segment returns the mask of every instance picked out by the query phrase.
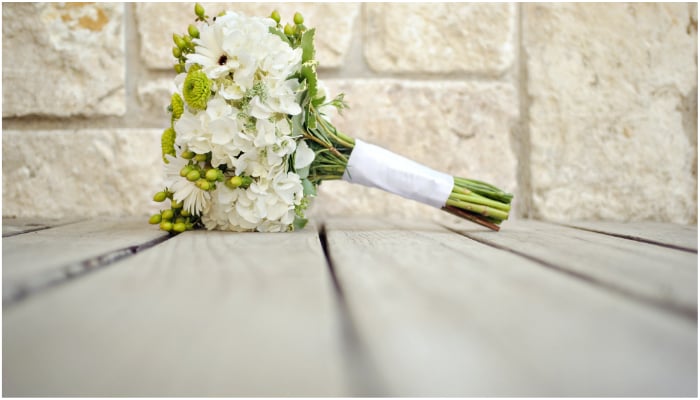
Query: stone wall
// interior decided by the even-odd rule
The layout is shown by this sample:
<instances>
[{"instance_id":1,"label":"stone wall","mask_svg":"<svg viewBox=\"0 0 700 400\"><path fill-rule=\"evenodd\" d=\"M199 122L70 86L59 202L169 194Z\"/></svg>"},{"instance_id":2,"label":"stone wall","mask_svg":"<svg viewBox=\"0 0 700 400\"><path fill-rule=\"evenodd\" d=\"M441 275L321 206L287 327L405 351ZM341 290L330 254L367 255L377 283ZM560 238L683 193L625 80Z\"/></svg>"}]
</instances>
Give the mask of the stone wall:
<instances>
[{"instance_id":1,"label":"stone wall","mask_svg":"<svg viewBox=\"0 0 700 400\"><path fill-rule=\"evenodd\" d=\"M265 16L276 7L287 21L298 10L305 16L307 25L316 26L320 75L332 92L344 91L351 108L333 120L341 130L455 175L467 176L493 182L516 194L514 215L556 221L580 219L652 220L691 224L697 222L697 9L695 4L313 4L267 4L236 4L243 13ZM159 134L169 121L165 109L172 77L171 32L184 30L193 17L193 3L123 4L98 3L3 4L3 217L62 217L149 214L158 208L149 198L162 187ZM325 182L312 212L322 215L342 213L413 216L436 219L443 215L437 210L373 190L338 182ZM204 3L210 15L233 3Z\"/></svg>"}]
</instances>

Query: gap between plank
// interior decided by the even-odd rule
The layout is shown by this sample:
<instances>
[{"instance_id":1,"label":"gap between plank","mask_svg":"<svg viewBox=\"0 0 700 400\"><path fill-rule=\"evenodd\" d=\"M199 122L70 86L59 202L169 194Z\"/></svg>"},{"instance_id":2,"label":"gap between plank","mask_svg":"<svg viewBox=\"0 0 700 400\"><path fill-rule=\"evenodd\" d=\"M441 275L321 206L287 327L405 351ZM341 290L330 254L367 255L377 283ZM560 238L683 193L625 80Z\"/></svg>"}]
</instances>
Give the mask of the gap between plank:
<instances>
[{"instance_id":1,"label":"gap between plank","mask_svg":"<svg viewBox=\"0 0 700 400\"><path fill-rule=\"evenodd\" d=\"M353 315L348 303L342 286L339 280L331 257L326 235L325 224L321 224L318 234L324 254L334 289L339 318L344 358L350 381L350 389L352 397L383 396L389 395L382 384L378 371L367 350L357 329Z\"/></svg>"},{"instance_id":2,"label":"gap between plank","mask_svg":"<svg viewBox=\"0 0 700 400\"><path fill-rule=\"evenodd\" d=\"M552 270L569 276L594 286L622 296L627 298L653 307L697 323L698 319L697 310L690 308L675 305L655 300L631 291L618 287L584 274L563 268L553 263L517 250L512 249L485 239L470 236L470 235L445 225L443 227L455 233L467 238L492 247L512 253L525 258Z\"/></svg>"},{"instance_id":3,"label":"gap between plank","mask_svg":"<svg viewBox=\"0 0 700 400\"><path fill-rule=\"evenodd\" d=\"M50 274L44 274L29 282L25 282L7 291L10 293L3 293L3 309L6 309L32 296L49 289L69 282L73 280L108 266L128 257L155 246L175 236L173 235L165 235L140 244L114 250L84 260L70 263L58 268Z\"/></svg>"},{"instance_id":4,"label":"gap between plank","mask_svg":"<svg viewBox=\"0 0 700 400\"><path fill-rule=\"evenodd\" d=\"M691 248L665 243L630 235L615 233L608 232L599 230L572 225L556 223L555 224L565 227L611 236L634 241L673 249L692 253L697 255L698 251Z\"/></svg>"}]
</instances>

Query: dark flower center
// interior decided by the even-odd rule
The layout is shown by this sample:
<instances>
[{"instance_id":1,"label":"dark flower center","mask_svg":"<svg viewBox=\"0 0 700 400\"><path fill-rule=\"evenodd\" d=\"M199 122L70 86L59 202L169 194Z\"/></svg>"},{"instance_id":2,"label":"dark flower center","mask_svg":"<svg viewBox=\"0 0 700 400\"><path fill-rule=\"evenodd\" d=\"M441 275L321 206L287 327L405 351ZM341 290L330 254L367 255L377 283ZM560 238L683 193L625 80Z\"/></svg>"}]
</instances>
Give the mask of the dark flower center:
<instances>
[{"instance_id":1,"label":"dark flower center","mask_svg":"<svg viewBox=\"0 0 700 400\"><path fill-rule=\"evenodd\" d=\"M220 65L225 65L227 61L227 56L225 55L223 55L219 58L218 63Z\"/></svg>"}]
</instances>

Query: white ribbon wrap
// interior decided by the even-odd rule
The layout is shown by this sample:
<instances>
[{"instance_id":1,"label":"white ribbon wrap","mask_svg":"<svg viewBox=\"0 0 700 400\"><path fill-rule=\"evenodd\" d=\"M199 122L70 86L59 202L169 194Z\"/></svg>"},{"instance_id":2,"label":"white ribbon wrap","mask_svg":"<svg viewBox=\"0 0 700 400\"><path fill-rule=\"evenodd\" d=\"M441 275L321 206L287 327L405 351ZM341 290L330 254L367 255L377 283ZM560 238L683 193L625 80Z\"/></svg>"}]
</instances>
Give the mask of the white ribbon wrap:
<instances>
[{"instance_id":1,"label":"white ribbon wrap","mask_svg":"<svg viewBox=\"0 0 700 400\"><path fill-rule=\"evenodd\" d=\"M439 208L444 206L453 188L454 181L452 176L439 172L382 148L356 139L354 148L348 161L347 167L342 179L346 181L380 189L410 199Z\"/></svg>"}]
</instances>

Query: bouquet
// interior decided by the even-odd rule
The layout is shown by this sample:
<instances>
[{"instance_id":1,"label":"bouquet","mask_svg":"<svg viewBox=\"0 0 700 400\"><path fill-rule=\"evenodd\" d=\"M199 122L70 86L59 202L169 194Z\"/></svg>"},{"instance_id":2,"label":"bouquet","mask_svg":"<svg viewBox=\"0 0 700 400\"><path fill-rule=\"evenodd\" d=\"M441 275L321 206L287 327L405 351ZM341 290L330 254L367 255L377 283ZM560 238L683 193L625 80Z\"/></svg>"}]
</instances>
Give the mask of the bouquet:
<instances>
[{"instance_id":1,"label":"bouquet","mask_svg":"<svg viewBox=\"0 0 700 400\"><path fill-rule=\"evenodd\" d=\"M280 232L303 228L306 223L305 212L322 181L339 179L381 189L440 208L453 214L496 230L501 222L508 218L512 196L490 184L438 172L379 147L348 136L336 129L327 116L331 109L342 111L347 106L342 93L332 98L317 77L314 44L315 30L306 28L302 14L294 14L293 22L282 27L279 13L275 10L269 18L249 17L227 11L210 18L200 4L195 4L195 20L184 35L173 34L176 77L168 111L171 117L171 124L162 134L162 154L165 165L166 189L155 194L154 200L158 202L169 200L170 207L151 217L149 222L166 231L176 233L199 228L236 231Z\"/></svg>"}]
</instances>

